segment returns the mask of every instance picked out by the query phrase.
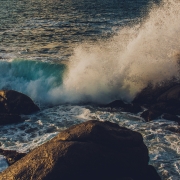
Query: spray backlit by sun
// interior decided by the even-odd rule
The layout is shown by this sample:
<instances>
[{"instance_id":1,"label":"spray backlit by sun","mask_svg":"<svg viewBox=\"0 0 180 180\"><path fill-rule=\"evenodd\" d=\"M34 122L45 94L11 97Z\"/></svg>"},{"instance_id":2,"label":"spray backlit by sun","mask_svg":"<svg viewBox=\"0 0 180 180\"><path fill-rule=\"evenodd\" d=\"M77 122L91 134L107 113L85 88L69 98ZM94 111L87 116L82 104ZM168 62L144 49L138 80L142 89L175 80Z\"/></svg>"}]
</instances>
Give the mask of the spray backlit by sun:
<instances>
[{"instance_id":1,"label":"spray backlit by sun","mask_svg":"<svg viewBox=\"0 0 180 180\"><path fill-rule=\"evenodd\" d=\"M148 82L157 83L171 79L174 75L178 79L178 67L177 63L178 59L178 53L180 53L180 2L175 0L166 1L166 0L157 7L152 7L148 16L144 18L143 23L125 27L118 32L114 37L106 41L99 42L95 45L91 45L86 42L75 49L74 54L70 59L71 63L69 64L68 71L64 79L64 89L69 101L84 101L107 102L116 99L122 99L129 102L140 90L146 86Z\"/></svg>"}]
</instances>

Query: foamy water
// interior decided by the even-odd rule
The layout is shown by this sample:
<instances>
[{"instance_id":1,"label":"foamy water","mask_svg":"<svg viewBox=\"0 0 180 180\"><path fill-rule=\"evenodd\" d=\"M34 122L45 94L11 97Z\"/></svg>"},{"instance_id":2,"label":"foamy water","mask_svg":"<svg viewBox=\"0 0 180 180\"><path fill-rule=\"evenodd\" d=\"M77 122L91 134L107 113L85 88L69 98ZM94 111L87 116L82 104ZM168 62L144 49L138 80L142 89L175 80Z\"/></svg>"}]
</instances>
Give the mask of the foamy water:
<instances>
[{"instance_id":1,"label":"foamy water","mask_svg":"<svg viewBox=\"0 0 180 180\"><path fill-rule=\"evenodd\" d=\"M1 42L0 47L0 89L14 89L28 95L41 107L41 111L35 114L27 116L23 116L25 122L18 124L9 125L0 127L0 148L16 150L20 152L27 152L31 150L52 138L65 129L73 125L92 119L96 119L102 121L110 121L139 132L143 135L145 143L148 147L150 155L150 163L156 167L163 180L178 180L180 176L180 137L178 133L172 132L168 128L179 128L178 124L174 122L165 120L160 118L151 122L147 123L140 118L139 114L135 114L119 112L113 112L108 109L103 109L92 106L81 106L80 103L108 103L119 98L129 103L134 98L136 94L150 82L153 84L160 84L164 81L170 80L173 78L179 81L179 67L178 63L180 55L180 26L179 22L180 18L180 2L177 0L164 0L160 3L152 4L142 0L136 3L129 1L123 3L104 1L94 2L96 6L86 1L79 3L77 0L72 2L68 1L61 4L38 0L37 4L24 0L23 3L9 6L14 8L10 16L5 17L3 10L0 12L2 27L0 31ZM8 167L3 156L0 156L0 171ZM26 17L23 16L19 17L17 12L22 12L26 9ZM2 1L2 9L9 7ZM41 11L36 10L41 7ZM3 17L6 21L2 22Z\"/></svg>"},{"instance_id":2,"label":"foamy water","mask_svg":"<svg viewBox=\"0 0 180 180\"><path fill-rule=\"evenodd\" d=\"M163 180L170 179L175 180L179 178L180 172L179 173L180 165L180 137L178 133L175 133L168 130L171 127L179 129L179 126L175 122L159 119L148 123L143 121L138 115L128 113L118 112L112 112L107 108L104 109L95 107L87 106L80 106L62 105L51 108L46 109L36 114L29 116L24 116L25 119L28 119L23 123L10 125L2 127L0 133L1 148L8 149L16 150L20 152L28 152L36 147L49 140L55 136L60 132L65 129L75 124L87 121L91 119L95 119L101 121L108 121L116 123L122 126L139 132L143 135L144 141L148 148L149 149L150 163L157 169ZM3 163L2 169L7 167L3 159L2 163Z\"/></svg>"}]
</instances>

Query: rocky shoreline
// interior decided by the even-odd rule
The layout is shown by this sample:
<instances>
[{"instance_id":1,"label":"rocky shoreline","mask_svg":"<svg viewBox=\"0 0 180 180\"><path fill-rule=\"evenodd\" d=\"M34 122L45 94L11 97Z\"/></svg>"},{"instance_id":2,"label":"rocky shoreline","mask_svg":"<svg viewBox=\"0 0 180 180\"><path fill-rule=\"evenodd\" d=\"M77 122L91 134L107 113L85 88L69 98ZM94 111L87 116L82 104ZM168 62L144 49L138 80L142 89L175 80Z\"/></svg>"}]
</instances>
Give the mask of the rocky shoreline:
<instances>
[{"instance_id":1,"label":"rocky shoreline","mask_svg":"<svg viewBox=\"0 0 180 180\"><path fill-rule=\"evenodd\" d=\"M83 180L85 179L90 180L94 179L133 180L160 180L160 178L153 166L148 165L149 158L148 154L148 150L143 141L142 135L141 134L107 121L103 122L93 120L80 124L76 125L62 132L54 138L46 143L36 148L27 155L18 161L0 174L0 179L5 180L18 179L25 180L30 179L53 180L64 179L62 180L76 179Z\"/></svg>"},{"instance_id":2,"label":"rocky shoreline","mask_svg":"<svg viewBox=\"0 0 180 180\"><path fill-rule=\"evenodd\" d=\"M64 131L48 142L36 148L31 152L28 155L14 151L0 149L0 154L5 156L10 167L1 173L0 174L0 179L4 180L9 179L42 179L53 180L61 178L67 180L76 177L79 179L93 179L96 177L100 179L141 180L155 180L160 178L153 166L148 165L149 158L147 148L143 142L142 136L138 133L109 122L89 121L88 122L74 126ZM126 103L121 100L117 100L100 107L107 107L114 111L121 111L133 113L139 113L142 118L147 122L160 117L169 120L177 121L180 125L180 118L177 116L180 115L180 84L176 83L172 83L170 84L164 84L160 86L154 86L150 84L138 94L130 104ZM29 97L21 93L11 90L0 90L0 125L4 125L14 123L19 123L23 121L20 115L25 114L30 114L40 110ZM171 128L169 130L179 134L180 130Z\"/></svg>"},{"instance_id":3,"label":"rocky shoreline","mask_svg":"<svg viewBox=\"0 0 180 180\"><path fill-rule=\"evenodd\" d=\"M139 93L130 104L126 103L125 103L121 100L117 100L108 104L102 107L109 107L115 110L120 110L126 112L136 113L140 113L140 115L144 120L148 122L149 121L154 120L159 117L161 117L167 120L172 120L178 122L180 125L180 118L177 116L180 115L180 84L178 83L172 83L168 84L164 84L156 86L154 86L150 84Z\"/></svg>"}]
</instances>

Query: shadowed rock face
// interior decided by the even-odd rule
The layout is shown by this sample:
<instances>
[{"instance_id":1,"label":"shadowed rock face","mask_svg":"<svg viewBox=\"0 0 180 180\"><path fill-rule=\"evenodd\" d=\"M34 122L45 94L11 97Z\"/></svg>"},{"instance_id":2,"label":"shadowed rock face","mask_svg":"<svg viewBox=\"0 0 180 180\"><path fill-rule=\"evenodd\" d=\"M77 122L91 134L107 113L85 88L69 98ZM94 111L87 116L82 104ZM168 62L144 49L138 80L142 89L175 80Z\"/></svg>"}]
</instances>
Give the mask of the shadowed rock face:
<instances>
[{"instance_id":1,"label":"shadowed rock face","mask_svg":"<svg viewBox=\"0 0 180 180\"><path fill-rule=\"evenodd\" d=\"M23 94L16 91L10 90L0 90L0 125L4 125L14 123L24 122L23 121L19 115L22 114L30 114L40 110L38 106L34 104L34 102L27 96Z\"/></svg>"},{"instance_id":2,"label":"shadowed rock face","mask_svg":"<svg viewBox=\"0 0 180 180\"><path fill-rule=\"evenodd\" d=\"M137 113L141 111L142 110L140 106L139 105L134 103L135 104L127 104L125 103L121 100L116 100L112 102L103 106L100 107L110 107L111 109L113 108L119 110L120 107L120 110L126 112Z\"/></svg>"},{"instance_id":3,"label":"shadowed rock face","mask_svg":"<svg viewBox=\"0 0 180 180\"><path fill-rule=\"evenodd\" d=\"M156 103L158 98L163 94L168 91L175 86L179 84L175 83L167 83L169 82L166 83L161 86L155 86L155 87L151 84L150 84L145 88L138 94L137 95L132 102L133 103L141 104L142 105L147 104L145 105L150 106L155 103Z\"/></svg>"},{"instance_id":4,"label":"shadowed rock face","mask_svg":"<svg viewBox=\"0 0 180 180\"><path fill-rule=\"evenodd\" d=\"M141 105L142 106L144 106L149 109L145 111L140 115L147 121L150 121L157 118L162 115L163 115L164 118L170 120L174 120L174 119L179 122L180 122L180 121L177 116L175 118L175 115L180 115L180 84L178 83L173 82L171 83L165 83L164 85L160 86L152 87L154 86L150 85L141 91L135 98L132 103L137 103ZM164 116L163 114L168 114L167 113L170 115L166 116L168 115ZM172 119L168 117L173 116L173 119Z\"/></svg>"},{"instance_id":5,"label":"shadowed rock face","mask_svg":"<svg viewBox=\"0 0 180 180\"><path fill-rule=\"evenodd\" d=\"M30 114L35 112L39 110L39 109L33 102L29 97L23 94L13 90L1 90L0 93L0 112L2 113L19 114Z\"/></svg>"},{"instance_id":6,"label":"shadowed rock face","mask_svg":"<svg viewBox=\"0 0 180 180\"><path fill-rule=\"evenodd\" d=\"M89 121L84 123L74 126L62 132L57 136L48 142L40 146L18 161L0 174L0 180L7 180L18 179L25 180L29 179L36 180L60 180L58 179L67 180L75 179L82 180L102 179L109 180L123 180L127 179L140 180L161 180L153 167L148 165L149 157L147 148L143 142L143 139L140 133L135 132L123 127L120 127L116 124L108 122L93 121Z\"/></svg>"}]
</instances>

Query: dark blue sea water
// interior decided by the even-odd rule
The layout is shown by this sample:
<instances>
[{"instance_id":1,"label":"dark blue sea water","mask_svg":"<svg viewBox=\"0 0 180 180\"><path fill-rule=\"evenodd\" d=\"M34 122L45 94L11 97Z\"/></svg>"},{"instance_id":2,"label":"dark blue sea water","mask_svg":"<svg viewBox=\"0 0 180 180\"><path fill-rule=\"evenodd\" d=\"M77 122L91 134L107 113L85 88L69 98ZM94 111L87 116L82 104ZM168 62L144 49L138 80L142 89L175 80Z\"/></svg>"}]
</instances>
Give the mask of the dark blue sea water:
<instances>
[{"instance_id":1,"label":"dark blue sea water","mask_svg":"<svg viewBox=\"0 0 180 180\"><path fill-rule=\"evenodd\" d=\"M26 122L0 127L0 148L17 150L21 152L27 152L55 136L57 133L70 126L90 119L107 120L140 132L143 136L150 153L150 164L155 166L163 180L178 180L180 176L180 138L179 134L168 131L168 127L179 128L175 122L161 119L146 123L136 114L120 112L111 112L107 109L98 108L91 104L108 103L119 98L129 103L140 90L146 86L148 82L158 84L173 77L179 80L179 68L177 64L180 51L180 23L180 2L176 0L108 0L35 0L0 0L0 89L14 89L30 96L42 109L39 113L28 116L23 116ZM4 157L0 156L0 171L7 167Z\"/></svg>"},{"instance_id":2,"label":"dark blue sea water","mask_svg":"<svg viewBox=\"0 0 180 180\"><path fill-rule=\"evenodd\" d=\"M1 0L0 13L0 31L1 53L6 52L16 54L16 58L38 57L44 57L45 59L60 60L65 57L71 55L74 47L83 41L89 41L93 42L103 38L103 39L107 39L112 36L115 32L117 30L124 25L133 21L138 21L143 16L147 14L148 8L153 1L151 0L103 0L74 0L76 1L68 0L51 0L53 1L41 0L34 1L32 0L20 0L22 1L11 0L5 1ZM48 44L52 43L52 45Z\"/></svg>"}]
</instances>

